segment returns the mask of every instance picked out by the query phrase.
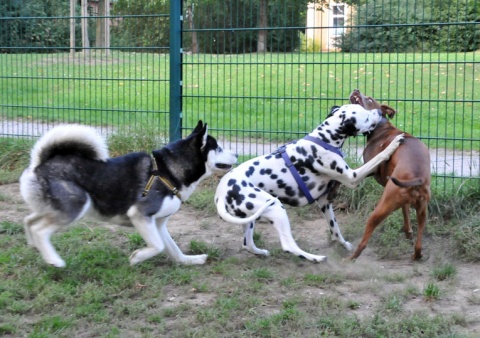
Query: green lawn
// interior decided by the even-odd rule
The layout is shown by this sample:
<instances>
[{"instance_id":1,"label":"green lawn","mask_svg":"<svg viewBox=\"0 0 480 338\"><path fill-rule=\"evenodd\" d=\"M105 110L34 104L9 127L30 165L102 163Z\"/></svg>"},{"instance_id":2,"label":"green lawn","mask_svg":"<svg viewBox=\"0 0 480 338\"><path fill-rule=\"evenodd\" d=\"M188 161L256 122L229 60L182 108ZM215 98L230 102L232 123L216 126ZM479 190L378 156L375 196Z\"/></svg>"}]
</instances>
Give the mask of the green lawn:
<instances>
[{"instance_id":1,"label":"green lawn","mask_svg":"<svg viewBox=\"0 0 480 338\"><path fill-rule=\"evenodd\" d=\"M267 141L292 139L309 131L322 121L331 106L347 103L349 93L356 88L396 108L399 112L393 122L400 128L426 140L430 147L466 148L461 138L470 143L480 139L480 122L476 108L480 94L478 53L393 54L293 53L283 54L206 55L183 55L183 114L185 127L193 126L198 119L205 119L214 130L221 130L226 137L261 138ZM159 124L163 130L168 131L169 93L169 55L113 52L110 56L96 55L89 57L77 56L72 58L65 54L0 54L0 108L7 119L19 119L77 122L92 124L127 126L146 124Z\"/></svg>"}]
</instances>

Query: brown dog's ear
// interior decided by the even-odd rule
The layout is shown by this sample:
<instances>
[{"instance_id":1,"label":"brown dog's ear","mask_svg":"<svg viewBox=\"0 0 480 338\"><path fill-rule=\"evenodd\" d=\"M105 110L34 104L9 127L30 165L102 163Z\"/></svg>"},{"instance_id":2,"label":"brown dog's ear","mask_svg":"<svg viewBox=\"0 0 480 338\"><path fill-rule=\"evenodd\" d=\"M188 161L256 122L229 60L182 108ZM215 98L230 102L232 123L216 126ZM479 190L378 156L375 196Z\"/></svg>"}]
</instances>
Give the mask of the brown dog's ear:
<instances>
[{"instance_id":1,"label":"brown dog's ear","mask_svg":"<svg viewBox=\"0 0 480 338\"><path fill-rule=\"evenodd\" d=\"M383 104L381 106L382 113L387 116L388 116L388 118L392 119L396 113L396 111L391 107L387 105Z\"/></svg>"}]
</instances>

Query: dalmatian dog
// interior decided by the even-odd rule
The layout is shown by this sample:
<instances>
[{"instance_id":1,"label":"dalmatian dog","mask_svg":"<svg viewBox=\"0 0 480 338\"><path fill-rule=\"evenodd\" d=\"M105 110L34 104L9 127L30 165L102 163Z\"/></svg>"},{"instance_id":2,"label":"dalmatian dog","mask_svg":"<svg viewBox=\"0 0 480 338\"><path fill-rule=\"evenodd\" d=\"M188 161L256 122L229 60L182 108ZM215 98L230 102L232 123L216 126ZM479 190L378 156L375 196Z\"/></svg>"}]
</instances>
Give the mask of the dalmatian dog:
<instances>
[{"instance_id":1,"label":"dalmatian dog","mask_svg":"<svg viewBox=\"0 0 480 338\"><path fill-rule=\"evenodd\" d=\"M271 154L254 158L241 164L227 173L220 181L214 198L219 216L226 222L243 225L244 235L243 248L254 254L261 255L269 255L268 251L256 247L253 238L255 222L260 218L271 223L278 232L283 250L313 262L320 262L326 260L326 256L310 254L299 248L292 235L289 219L282 203L297 207L316 202L327 220L333 240L339 241L349 252L354 247L343 238L328 197L329 190L337 181L352 189L356 187L397 149L404 140L403 134L398 136L379 154L357 169L351 169L344 159L340 149L347 137L370 133L382 119L382 111L377 109L367 110L359 105L348 104L340 107L334 107L323 123L302 139L289 143Z\"/></svg>"}]
</instances>

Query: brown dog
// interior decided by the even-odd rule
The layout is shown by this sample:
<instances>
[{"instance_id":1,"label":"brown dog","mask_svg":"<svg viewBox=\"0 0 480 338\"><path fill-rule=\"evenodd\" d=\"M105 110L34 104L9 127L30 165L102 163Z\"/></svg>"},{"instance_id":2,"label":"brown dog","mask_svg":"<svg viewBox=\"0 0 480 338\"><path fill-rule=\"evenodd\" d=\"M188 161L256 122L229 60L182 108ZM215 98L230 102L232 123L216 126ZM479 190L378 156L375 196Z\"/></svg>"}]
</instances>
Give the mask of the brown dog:
<instances>
[{"instance_id":1,"label":"brown dog","mask_svg":"<svg viewBox=\"0 0 480 338\"><path fill-rule=\"evenodd\" d=\"M385 187L383 194L381 198L368 220L363 237L355 252L349 259L356 259L365 248L375 228L395 210L402 208L404 220L403 230L408 239L412 239L412 231L409 214L409 208L413 207L416 211L418 226L417 238L412 259L417 260L422 257L422 235L427 221L427 207L431 196L430 189L431 176L430 165L430 154L425 144L413 136L398 129L388 121L387 117L392 119L396 111L387 105L378 103L374 98L363 95L357 88L350 94L350 103L359 104L367 109L381 109L383 118L379 125L367 137L367 145L363 153L364 162L368 161L390 144L394 137L401 133L405 134L405 142L392 155L389 160L381 164L373 175L377 182Z\"/></svg>"}]
</instances>

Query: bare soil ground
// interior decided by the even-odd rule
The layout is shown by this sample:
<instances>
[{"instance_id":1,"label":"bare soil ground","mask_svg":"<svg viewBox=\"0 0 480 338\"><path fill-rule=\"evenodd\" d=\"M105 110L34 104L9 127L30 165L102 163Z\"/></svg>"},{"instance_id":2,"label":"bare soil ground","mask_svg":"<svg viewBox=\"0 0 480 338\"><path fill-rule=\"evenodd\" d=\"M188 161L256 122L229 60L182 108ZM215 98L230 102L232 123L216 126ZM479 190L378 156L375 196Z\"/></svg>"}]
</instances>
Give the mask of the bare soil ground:
<instances>
[{"instance_id":1,"label":"bare soil ground","mask_svg":"<svg viewBox=\"0 0 480 338\"><path fill-rule=\"evenodd\" d=\"M404 312L413 313L420 310L432 315L457 315L465 317L464 333L468 336L480 336L480 269L478 264L454 261L444 244L426 236L424 247L428 259L422 262L411 262L410 257L412 248L400 259L392 260L380 259L376 253L374 245L369 245L356 262L345 262L346 252L339 244L333 243L328 239L326 222L320 214L317 220L304 220L300 217L292 217L293 233L300 247L308 251L329 256L326 264L313 264L309 262L286 259L281 252L278 237L273 228L266 224L261 223L256 226L262 235L263 247L280 256L272 263L284 265L285 276L290 275L296 271L303 274L325 272L347 276L340 283L324 288L306 286L296 292L309 298L321 298L327 296L332 296L354 301L359 305L354 314L363 318L374 316L374 312L385 300L384 296L397 289L404 290L408 287L419 290L421 294L415 293L404 299L402 307ZM226 223L217 217L195 209L188 205L183 205L180 212L170 218L169 230L184 252L191 240L203 241L219 248L223 257L236 257L240 260L260 259L241 249L242 232L240 227ZM0 186L1 194L8 197L0 200L0 220L21 223L28 211L20 196L18 183ZM454 278L435 282L440 287L440 298L432 300L426 300L422 293L428 283L432 281L432 269L440 263L445 261L452 262L458 271ZM198 293L193 298L191 294L179 294L173 285L163 301L163 306L172 307L179 304L198 305L212 304L215 300L215 293ZM357 215L337 211L337 218L342 229L342 224L358 222L357 227L363 228L364 220L360 220ZM264 312L276 312L275 308L270 305L269 299L287 297L280 288L276 296L273 289L265 301ZM223 278L213 275L209 283L223 283ZM355 247L359 243L360 238L348 238ZM273 262L265 260L266 265ZM126 260L130 253L126 252ZM103 226L114 227L108 224Z\"/></svg>"}]
</instances>

